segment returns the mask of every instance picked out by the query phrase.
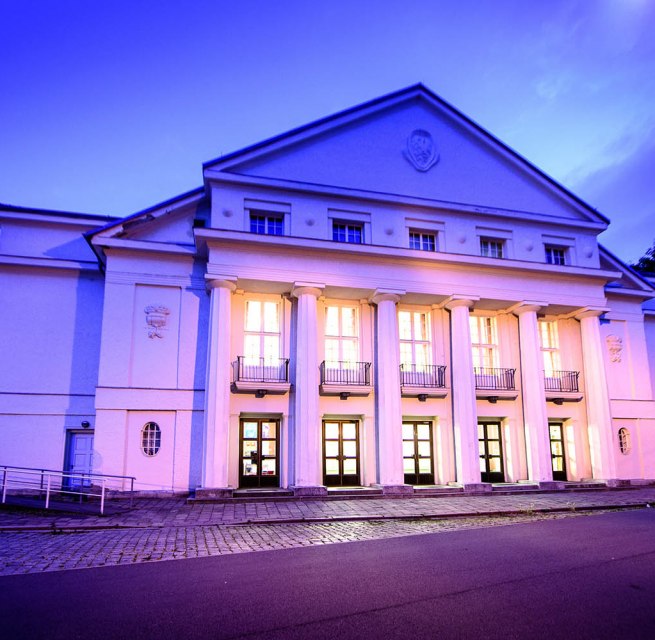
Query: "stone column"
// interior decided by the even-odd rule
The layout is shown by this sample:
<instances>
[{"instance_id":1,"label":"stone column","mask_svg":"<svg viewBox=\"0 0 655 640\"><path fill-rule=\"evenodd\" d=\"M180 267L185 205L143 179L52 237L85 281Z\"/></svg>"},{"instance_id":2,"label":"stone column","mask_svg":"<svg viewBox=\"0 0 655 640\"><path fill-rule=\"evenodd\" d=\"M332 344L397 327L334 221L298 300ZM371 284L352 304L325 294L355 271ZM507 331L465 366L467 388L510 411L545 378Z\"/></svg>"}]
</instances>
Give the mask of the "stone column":
<instances>
[{"instance_id":1,"label":"stone column","mask_svg":"<svg viewBox=\"0 0 655 640\"><path fill-rule=\"evenodd\" d=\"M548 421L545 394L543 370L543 360L540 347L537 316L537 311L547 303L523 302L510 309L518 317L519 326L520 364L521 372L524 427L527 455L528 476L531 481L538 482L546 487L553 482Z\"/></svg>"},{"instance_id":2,"label":"stone column","mask_svg":"<svg viewBox=\"0 0 655 640\"><path fill-rule=\"evenodd\" d=\"M319 387L318 337L317 322L317 298L321 295L323 286L310 283L295 283L291 295L297 299L294 394L295 395L294 430L294 494L299 495L320 495L328 493L322 482L321 464L322 456L321 428L318 391Z\"/></svg>"},{"instance_id":3,"label":"stone column","mask_svg":"<svg viewBox=\"0 0 655 640\"><path fill-rule=\"evenodd\" d=\"M478 445L476 395L469 318L469 310L475 302L471 298L452 296L443 306L450 311L451 341L451 385L457 482L466 487L474 488L481 485Z\"/></svg>"},{"instance_id":4,"label":"stone column","mask_svg":"<svg viewBox=\"0 0 655 640\"><path fill-rule=\"evenodd\" d=\"M207 286L210 291L210 307L205 400L205 427L203 437L202 489L198 492L205 496L220 497L231 495L232 491L228 486L230 395L231 365L230 357L231 319L231 296L236 287L236 278L206 275Z\"/></svg>"},{"instance_id":5,"label":"stone column","mask_svg":"<svg viewBox=\"0 0 655 640\"><path fill-rule=\"evenodd\" d=\"M375 350L376 356L376 412L378 463L378 483L386 494L413 493L413 487L404 483L402 444L402 417L400 375L399 335L396 306L404 292L398 291L377 290L370 301L377 305Z\"/></svg>"},{"instance_id":6,"label":"stone column","mask_svg":"<svg viewBox=\"0 0 655 640\"><path fill-rule=\"evenodd\" d=\"M593 478L611 481L616 480L613 431L610 404L598 317L603 313L604 309L585 309L574 316L580 321L586 396L588 431Z\"/></svg>"}]
</instances>

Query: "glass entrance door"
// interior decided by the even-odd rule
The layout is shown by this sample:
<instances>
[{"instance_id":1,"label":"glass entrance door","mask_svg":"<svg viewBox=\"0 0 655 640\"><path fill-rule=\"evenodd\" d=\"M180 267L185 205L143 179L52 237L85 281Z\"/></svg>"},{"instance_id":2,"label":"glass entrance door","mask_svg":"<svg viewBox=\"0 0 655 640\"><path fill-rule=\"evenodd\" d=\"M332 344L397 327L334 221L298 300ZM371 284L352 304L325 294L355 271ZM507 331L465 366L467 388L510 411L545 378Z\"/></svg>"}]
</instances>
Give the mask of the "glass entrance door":
<instances>
[{"instance_id":1,"label":"glass entrance door","mask_svg":"<svg viewBox=\"0 0 655 640\"><path fill-rule=\"evenodd\" d=\"M432 436L431 424L427 422L404 421L402 425L403 449L404 480L405 484L418 485L434 484Z\"/></svg>"},{"instance_id":2,"label":"glass entrance door","mask_svg":"<svg viewBox=\"0 0 655 640\"><path fill-rule=\"evenodd\" d=\"M478 421L479 456L480 462L481 482L505 482L504 475L501 434L501 426L499 422Z\"/></svg>"},{"instance_id":3,"label":"glass entrance door","mask_svg":"<svg viewBox=\"0 0 655 640\"><path fill-rule=\"evenodd\" d=\"M323 424L323 467L324 485L329 486L359 486L361 483L360 479L358 421L342 420L325 420Z\"/></svg>"},{"instance_id":4,"label":"glass entrance door","mask_svg":"<svg viewBox=\"0 0 655 640\"><path fill-rule=\"evenodd\" d=\"M558 481L567 481L564 444L564 431L562 423L549 423L550 444L553 475L553 480Z\"/></svg>"},{"instance_id":5,"label":"glass entrance door","mask_svg":"<svg viewBox=\"0 0 655 640\"><path fill-rule=\"evenodd\" d=\"M279 432L280 420L266 418L256 418L252 419L241 419L240 424L240 476L239 487L244 488L279 487Z\"/></svg>"}]
</instances>

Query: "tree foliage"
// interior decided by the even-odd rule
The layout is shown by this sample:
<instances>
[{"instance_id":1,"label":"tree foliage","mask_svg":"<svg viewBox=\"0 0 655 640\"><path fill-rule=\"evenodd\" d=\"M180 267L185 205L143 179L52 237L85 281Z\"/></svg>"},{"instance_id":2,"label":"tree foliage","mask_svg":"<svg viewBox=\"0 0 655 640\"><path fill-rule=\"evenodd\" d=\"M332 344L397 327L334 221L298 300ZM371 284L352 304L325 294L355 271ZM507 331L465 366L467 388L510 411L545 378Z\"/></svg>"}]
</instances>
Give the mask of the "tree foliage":
<instances>
[{"instance_id":1,"label":"tree foliage","mask_svg":"<svg viewBox=\"0 0 655 640\"><path fill-rule=\"evenodd\" d=\"M653 244L639 260L635 263L631 265L633 269L641 273L646 273L651 274L655 273L655 244Z\"/></svg>"}]
</instances>

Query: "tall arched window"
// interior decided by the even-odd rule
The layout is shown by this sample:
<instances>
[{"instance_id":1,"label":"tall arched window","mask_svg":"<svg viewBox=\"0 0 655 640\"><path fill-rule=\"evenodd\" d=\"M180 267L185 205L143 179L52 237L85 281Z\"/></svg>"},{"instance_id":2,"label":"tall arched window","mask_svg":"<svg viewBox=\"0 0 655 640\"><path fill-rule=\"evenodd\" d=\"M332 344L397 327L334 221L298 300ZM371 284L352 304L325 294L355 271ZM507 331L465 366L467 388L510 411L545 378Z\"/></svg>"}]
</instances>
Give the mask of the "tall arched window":
<instances>
[{"instance_id":1,"label":"tall arched window","mask_svg":"<svg viewBox=\"0 0 655 640\"><path fill-rule=\"evenodd\" d=\"M154 422L149 422L143 427L142 434L142 450L145 455L151 457L157 454L161 445L161 431L159 426Z\"/></svg>"},{"instance_id":2,"label":"tall arched window","mask_svg":"<svg viewBox=\"0 0 655 640\"><path fill-rule=\"evenodd\" d=\"M628 429L623 427L618 430L619 447L622 454L626 455L630 453L631 449L631 438L630 433Z\"/></svg>"}]
</instances>

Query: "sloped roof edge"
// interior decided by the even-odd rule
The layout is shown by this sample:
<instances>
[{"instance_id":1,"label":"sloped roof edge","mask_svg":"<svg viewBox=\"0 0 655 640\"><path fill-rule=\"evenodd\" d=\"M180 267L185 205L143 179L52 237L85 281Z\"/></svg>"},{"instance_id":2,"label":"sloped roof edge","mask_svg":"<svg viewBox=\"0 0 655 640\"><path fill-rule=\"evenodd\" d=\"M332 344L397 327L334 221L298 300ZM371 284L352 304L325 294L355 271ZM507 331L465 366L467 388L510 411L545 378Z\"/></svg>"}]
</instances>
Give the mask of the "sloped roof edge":
<instances>
[{"instance_id":1,"label":"sloped roof edge","mask_svg":"<svg viewBox=\"0 0 655 640\"><path fill-rule=\"evenodd\" d=\"M52 215L72 218L91 219L102 219L110 221L116 220L116 217L105 214L96 214L48 209L21 206L4 203L0 203L0 210L18 213L33 213L39 215Z\"/></svg>"},{"instance_id":2,"label":"sloped roof edge","mask_svg":"<svg viewBox=\"0 0 655 640\"><path fill-rule=\"evenodd\" d=\"M605 247L599 243L599 249L601 256L604 256L618 268L644 285L645 292L650 292L655 293L655 289L652 283L629 265L625 263L619 258Z\"/></svg>"},{"instance_id":3,"label":"sloped roof edge","mask_svg":"<svg viewBox=\"0 0 655 640\"><path fill-rule=\"evenodd\" d=\"M228 162L243 156L307 132L314 128L322 127L330 123L373 108L385 102L391 102L405 95L422 94L441 105L481 134L503 149L530 170L536 173L552 185L585 209L593 216L608 224L610 220L581 198L571 191L469 117L421 83L417 83L404 88L384 95L316 120L228 154L203 163L203 170L210 168L215 164Z\"/></svg>"},{"instance_id":4,"label":"sloped roof edge","mask_svg":"<svg viewBox=\"0 0 655 640\"><path fill-rule=\"evenodd\" d=\"M172 205L184 199L205 193L205 187L201 186L151 206L147 208L125 217L113 218L111 222L102 226L89 231L84 234L89 239L98 234L125 223L167 206Z\"/></svg>"}]
</instances>

